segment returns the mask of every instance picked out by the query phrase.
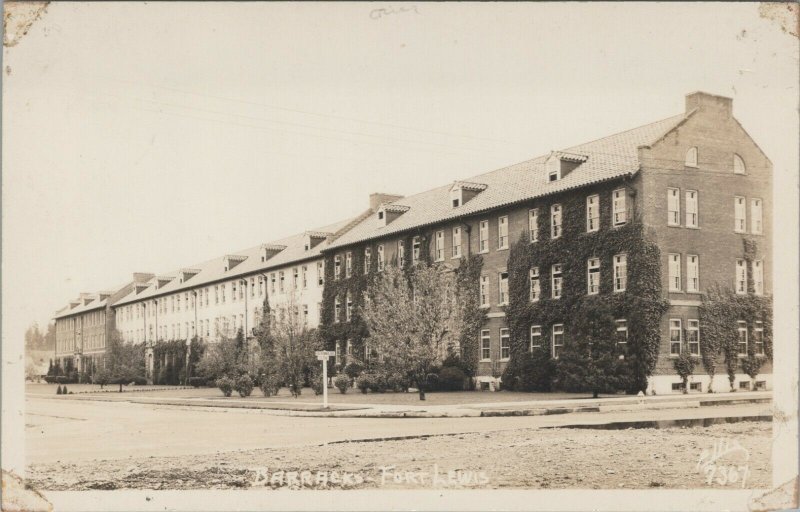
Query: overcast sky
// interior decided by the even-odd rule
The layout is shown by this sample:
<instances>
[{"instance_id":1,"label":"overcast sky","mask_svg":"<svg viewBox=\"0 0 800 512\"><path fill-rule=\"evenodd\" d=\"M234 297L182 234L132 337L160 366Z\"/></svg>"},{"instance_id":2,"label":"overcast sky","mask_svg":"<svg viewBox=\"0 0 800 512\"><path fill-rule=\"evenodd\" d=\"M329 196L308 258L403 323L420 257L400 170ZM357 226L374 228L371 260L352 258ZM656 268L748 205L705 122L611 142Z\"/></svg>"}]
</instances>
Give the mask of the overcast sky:
<instances>
[{"instance_id":1,"label":"overcast sky","mask_svg":"<svg viewBox=\"0 0 800 512\"><path fill-rule=\"evenodd\" d=\"M3 148L3 337L18 337L32 320L44 324L78 292L94 292L125 283L137 271L160 273L349 217L366 209L371 191L410 194L683 112L685 93L701 90L734 98L734 113L775 164L776 184L793 188L797 177L797 39L783 32L775 21L759 17L758 4L426 4L309 4L201 3L108 4L53 3L16 46L4 49Z\"/></svg>"}]
</instances>

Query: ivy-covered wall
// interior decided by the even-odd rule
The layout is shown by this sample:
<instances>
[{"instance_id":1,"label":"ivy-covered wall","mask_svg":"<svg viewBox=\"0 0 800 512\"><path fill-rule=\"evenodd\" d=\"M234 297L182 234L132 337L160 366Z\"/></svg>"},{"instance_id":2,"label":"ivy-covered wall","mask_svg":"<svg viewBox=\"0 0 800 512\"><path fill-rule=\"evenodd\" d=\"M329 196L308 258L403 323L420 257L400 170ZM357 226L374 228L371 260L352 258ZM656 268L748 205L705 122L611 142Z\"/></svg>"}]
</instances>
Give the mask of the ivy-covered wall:
<instances>
[{"instance_id":1,"label":"ivy-covered wall","mask_svg":"<svg viewBox=\"0 0 800 512\"><path fill-rule=\"evenodd\" d=\"M566 342L588 334L580 330L589 325L602 325L609 336L615 336L617 319L627 320L628 342L622 353L626 361L627 390L633 392L646 389L648 377L655 367L661 337L660 320L668 305L661 292L660 252L657 246L647 240L643 226L636 218L630 218L624 226L612 227L612 191L620 187L618 182L589 191L585 190L545 198L534 205L540 209L538 241L530 243L527 233L523 233L512 247L509 259L509 304L506 309L511 338L510 375L530 348L530 326L541 326L541 341L543 346L551 348L553 324L564 324ZM592 233L586 233L586 196L598 192L600 201L600 230ZM624 253L627 257L627 286L624 292L613 292L613 256ZM587 260L591 258L600 258L600 289L598 295L587 295ZM563 207L563 234L555 240L550 237L550 206L556 203ZM551 267L555 264L562 264L562 297L552 299ZM532 267L539 267L541 297L538 302L531 302L529 272ZM601 319L601 323L580 321L588 318Z\"/></svg>"}]
</instances>

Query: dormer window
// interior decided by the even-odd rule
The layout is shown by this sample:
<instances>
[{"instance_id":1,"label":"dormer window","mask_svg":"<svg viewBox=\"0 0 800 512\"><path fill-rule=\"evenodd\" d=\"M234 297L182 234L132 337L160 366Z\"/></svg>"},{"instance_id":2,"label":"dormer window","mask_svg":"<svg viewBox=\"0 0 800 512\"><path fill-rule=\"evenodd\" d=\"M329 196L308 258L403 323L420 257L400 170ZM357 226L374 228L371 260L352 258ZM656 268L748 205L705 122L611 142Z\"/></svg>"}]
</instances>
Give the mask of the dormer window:
<instances>
[{"instance_id":1,"label":"dormer window","mask_svg":"<svg viewBox=\"0 0 800 512\"><path fill-rule=\"evenodd\" d=\"M463 205L487 188L487 184L457 181L450 190L450 204L452 208L457 208Z\"/></svg>"},{"instance_id":2,"label":"dormer window","mask_svg":"<svg viewBox=\"0 0 800 512\"><path fill-rule=\"evenodd\" d=\"M548 182L554 182L562 179L588 159L586 155L556 151L552 151L545 164L548 177Z\"/></svg>"},{"instance_id":3,"label":"dormer window","mask_svg":"<svg viewBox=\"0 0 800 512\"><path fill-rule=\"evenodd\" d=\"M686 154L685 162L685 166L690 167L696 168L698 165L698 158L697 147L690 147Z\"/></svg>"},{"instance_id":4,"label":"dormer window","mask_svg":"<svg viewBox=\"0 0 800 512\"><path fill-rule=\"evenodd\" d=\"M224 257L224 269L226 272L232 269L242 262L247 259L247 256L237 255L228 255Z\"/></svg>"},{"instance_id":5,"label":"dormer window","mask_svg":"<svg viewBox=\"0 0 800 512\"><path fill-rule=\"evenodd\" d=\"M553 170L548 173L548 181L552 182L556 181L560 178L558 170Z\"/></svg>"},{"instance_id":6,"label":"dormer window","mask_svg":"<svg viewBox=\"0 0 800 512\"><path fill-rule=\"evenodd\" d=\"M460 206L460 198L454 198L456 199L452 199L452 205L455 209L456 208Z\"/></svg>"},{"instance_id":7,"label":"dormer window","mask_svg":"<svg viewBox=\"0 0 800 512\"><path fill-rule=\"evenodd\" d=\"M734 174L746 174L746 169L744 161L738 154L733 154L733 170Z\"/></svg>"},{"instance_id":8,"label":"dormer window","mask_svg":"<svg viewBox=\"0 0 800 512\"><path fill-rule=\"evenodd\" d=\"M378 208L377 217L379 227L385 226L392 222L401 215L411 209L409 207L404 205L392 204L383 204Z\"/></svg>"},{"instance_id":9,"label":"dormer window","mask_svg":"<svg viewBox=\"0 0 800 512\"><path fill-rule=\"evenodd\" d=\"M378 218L379 220L383 220L384 218L385 212L381 210L379 211L378 212Z\"/></svg>"}]
</instances>

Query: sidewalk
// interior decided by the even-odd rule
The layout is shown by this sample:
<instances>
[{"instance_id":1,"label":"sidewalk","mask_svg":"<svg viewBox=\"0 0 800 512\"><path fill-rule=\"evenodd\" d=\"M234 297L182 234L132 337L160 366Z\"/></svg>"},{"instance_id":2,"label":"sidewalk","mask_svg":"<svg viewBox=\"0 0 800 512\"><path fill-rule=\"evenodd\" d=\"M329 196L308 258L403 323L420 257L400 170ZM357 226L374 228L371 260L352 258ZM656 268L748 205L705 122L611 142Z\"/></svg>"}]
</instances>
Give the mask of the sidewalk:
<instances>
[{"instance_id":1,"label":"sidewalk","mask_svg":"<svg viewBox=\"0 0 800 512\"><path fill-rule=\"evenodd\" d=\"M505 402L469 403L450 405L429 405L422 402L417 405L403 405L356 403L332 403L327 410L323 410L320 403L275 400L252 398L246 400L217 398L165 398L152 396L108 395L72 395L67 399L98 401L124 401L132 403L181 407L207 407L237 409L251 409L265 414L316 417L379 418L442 418L508 416L537 416L557 414L672 409L686 409L724 405L770 403L772 399L771 391L709 394L668 395L658 396L626 396L595 399L538 400ZM42 396L42 398L58 398Z\"/></svg>"}]
</instances>

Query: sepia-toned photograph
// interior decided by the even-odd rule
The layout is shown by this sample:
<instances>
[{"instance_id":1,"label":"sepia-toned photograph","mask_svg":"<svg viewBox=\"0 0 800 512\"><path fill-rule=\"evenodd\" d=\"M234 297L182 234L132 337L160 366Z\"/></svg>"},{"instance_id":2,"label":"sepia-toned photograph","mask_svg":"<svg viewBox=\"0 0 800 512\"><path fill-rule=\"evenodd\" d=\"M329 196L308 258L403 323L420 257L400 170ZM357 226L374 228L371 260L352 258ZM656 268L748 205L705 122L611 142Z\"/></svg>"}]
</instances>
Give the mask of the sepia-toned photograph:
<instances>
[{"instance_id":1,"label":"sepia-toned photograph","mask_svg":"<svg viewBox=\"0 0 800 512\"><path fill-rule=\"evenodd\" d=\"M4 2L2 83L2 510L784 510L798 507L798 140L798 4L792 3L65 2Z\"/></svg>"}]
</instances>

